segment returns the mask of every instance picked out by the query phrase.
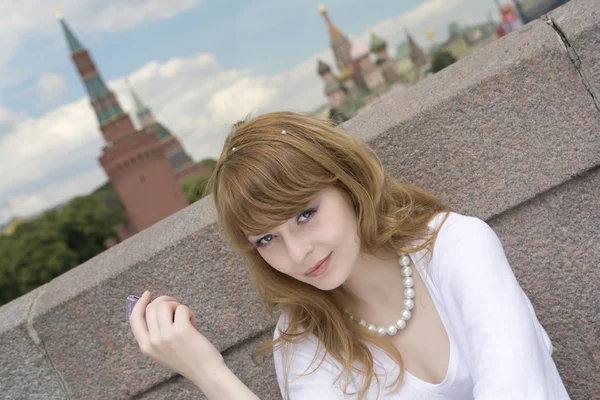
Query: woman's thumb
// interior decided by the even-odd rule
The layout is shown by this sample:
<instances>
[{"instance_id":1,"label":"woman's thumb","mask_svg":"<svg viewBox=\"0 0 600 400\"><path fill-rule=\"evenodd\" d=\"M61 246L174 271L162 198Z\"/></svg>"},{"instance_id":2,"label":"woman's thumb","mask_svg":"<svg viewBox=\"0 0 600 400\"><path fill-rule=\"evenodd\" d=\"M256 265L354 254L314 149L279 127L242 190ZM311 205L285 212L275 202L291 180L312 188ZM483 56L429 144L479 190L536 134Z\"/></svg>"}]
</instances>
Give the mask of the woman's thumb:
<instances>
[{"instance_id":1,"label":"woman's thumb","mask_svg":"<svg viewBox=\"0 0 600 400\"><path fill-rule=\"evenodd\" d=\"M192 326L193 324L195 328L196 322L195 317L192 311L186 306L182 304L178 305L175 311L175 324L179 325L180 324L186 324L190 322L191 320Z\"/></svg>"}]
</instances>

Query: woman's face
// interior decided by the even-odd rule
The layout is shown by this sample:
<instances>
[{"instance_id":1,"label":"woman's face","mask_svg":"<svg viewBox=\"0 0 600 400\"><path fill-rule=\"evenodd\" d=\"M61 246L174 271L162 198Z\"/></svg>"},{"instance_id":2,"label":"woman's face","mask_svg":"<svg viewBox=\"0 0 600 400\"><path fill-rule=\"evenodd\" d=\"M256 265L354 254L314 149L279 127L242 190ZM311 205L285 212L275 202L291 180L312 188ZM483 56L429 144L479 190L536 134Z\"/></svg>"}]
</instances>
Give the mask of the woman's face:
<instances>
[{"instance_id":1,"label":"woman's face","mask_svg":"<svg viewBox=\"0 0 600 400\"><path fill-rule=\"evenodd\" d=\"M337 187L329 187L319 192L304 212L270 231L257 236L248 236L249 240L256 246L259 253L267 263L277 270L298 280L312 285L322 290L332 290L343 284L350 274L360 253L360 243L357 231L357 219L349 197ZM318 265L316 273L322 272L317 276L306 275Z\"/></svg>"}]
</instances>

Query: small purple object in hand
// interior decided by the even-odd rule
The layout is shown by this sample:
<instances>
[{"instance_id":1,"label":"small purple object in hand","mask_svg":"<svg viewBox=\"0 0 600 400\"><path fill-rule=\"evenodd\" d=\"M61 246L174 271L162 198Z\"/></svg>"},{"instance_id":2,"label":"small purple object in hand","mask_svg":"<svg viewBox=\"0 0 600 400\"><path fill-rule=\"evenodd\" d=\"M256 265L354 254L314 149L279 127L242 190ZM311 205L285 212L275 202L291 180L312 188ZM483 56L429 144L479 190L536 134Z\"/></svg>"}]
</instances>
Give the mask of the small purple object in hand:
<instances>
[{"instance_id":1,"label":"small purple object in hand","mask_svg":"<svg viewBox=\"0 0 600 400\"><path fill-rule=\"evenodd\" d=\"M139 297L134 295L129 295L126 300L126 314L127 322L129 322L130 316L133 309L135 305L139 299Z\"/></svg>"}]
</instances>

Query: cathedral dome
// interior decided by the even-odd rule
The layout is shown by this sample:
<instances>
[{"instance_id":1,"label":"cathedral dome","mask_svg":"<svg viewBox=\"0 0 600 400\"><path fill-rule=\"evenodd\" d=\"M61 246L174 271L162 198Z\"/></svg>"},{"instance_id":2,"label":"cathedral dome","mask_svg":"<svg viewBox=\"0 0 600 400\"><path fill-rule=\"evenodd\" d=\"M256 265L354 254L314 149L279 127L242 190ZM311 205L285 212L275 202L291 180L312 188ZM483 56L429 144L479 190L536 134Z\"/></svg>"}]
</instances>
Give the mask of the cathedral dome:
<instances>
[{"instance_id":1,"label":"cathedral dome","mask_svg":"<svg viewBox=\"0 0 600 400\"><path fill-rule=\"evenodd\" d=\"M319 75L323 75L331 71L330 66L322 61L320 60L318 60L318 71Z\"/></svg>"},{"instance_id":2,"label":"cathedral dome","mask_svg":"<svg viewBox=\"0 0 600 400\"><path fill-rule=\"evenodd\" d=\"M376 33L371 33L371 50L374 52L380 51L386 49L387 45L387 42L383 39L375 34Z\"/></svg>"},{"instance_id":3,"label":"cathedral dome","mask_svg":"<svg viewBox=\"0 0 600 400\"><path fill-rule=\"evenodd\" d=\"M353 42L352 40L351 53L351 59L354 61L364 58L364 57L369 55L370 51L369 49L363 42L358 40L354 40Z\"/></svg>"}]
</instances>

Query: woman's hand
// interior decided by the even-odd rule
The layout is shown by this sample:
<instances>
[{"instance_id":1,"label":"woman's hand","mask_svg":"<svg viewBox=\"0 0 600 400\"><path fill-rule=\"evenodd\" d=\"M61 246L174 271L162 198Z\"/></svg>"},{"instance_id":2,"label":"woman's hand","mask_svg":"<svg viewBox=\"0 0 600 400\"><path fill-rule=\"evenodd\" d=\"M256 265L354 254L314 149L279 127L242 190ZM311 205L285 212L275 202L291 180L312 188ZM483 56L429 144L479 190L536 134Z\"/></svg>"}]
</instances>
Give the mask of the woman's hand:
<instances>
[{"instance_id":1,"label":"woman's hand","mask_svg":"<svg viewBox=\"0 0 600 400\"><path fill-rule=\"evenodd\" d=\"M164 366L191 380L195 380L204 373L208 374L213 367L221 367L224 363L223 357L210 341L205 338L196 328L196 321L192 311L170 296L160 296L150 303L151 293L146 291L137 302L132 311L129 322L134 336L143 354L153 359ZM144 322L144 312L146 320Z\"/></svg>"}]
</instances>

